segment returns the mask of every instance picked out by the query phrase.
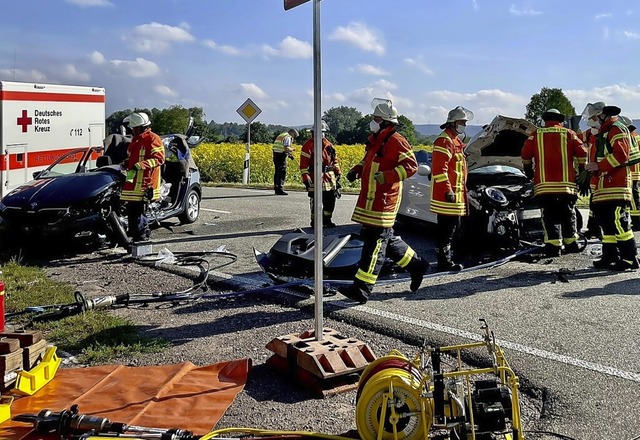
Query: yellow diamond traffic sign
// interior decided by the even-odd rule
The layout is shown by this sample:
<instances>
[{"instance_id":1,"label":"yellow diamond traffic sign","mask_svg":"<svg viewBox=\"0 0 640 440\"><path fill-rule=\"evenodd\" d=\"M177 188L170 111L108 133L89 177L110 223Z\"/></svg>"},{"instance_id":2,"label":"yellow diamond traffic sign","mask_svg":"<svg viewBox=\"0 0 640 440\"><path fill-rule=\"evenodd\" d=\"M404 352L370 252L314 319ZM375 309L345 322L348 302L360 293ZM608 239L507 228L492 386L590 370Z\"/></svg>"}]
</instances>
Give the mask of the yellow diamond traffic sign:
<instances>
[{"instance_id":1,"label":"yellow diamond traffic sign","mask_svg":"<svg viewBox=\"0 0 640 440\"><path fill-rule=\"evenodd\" d=\"M250 123L261 113L261 109L249 98L237 109L237 113L248 123Z\"/></svg>"}]
</instances>

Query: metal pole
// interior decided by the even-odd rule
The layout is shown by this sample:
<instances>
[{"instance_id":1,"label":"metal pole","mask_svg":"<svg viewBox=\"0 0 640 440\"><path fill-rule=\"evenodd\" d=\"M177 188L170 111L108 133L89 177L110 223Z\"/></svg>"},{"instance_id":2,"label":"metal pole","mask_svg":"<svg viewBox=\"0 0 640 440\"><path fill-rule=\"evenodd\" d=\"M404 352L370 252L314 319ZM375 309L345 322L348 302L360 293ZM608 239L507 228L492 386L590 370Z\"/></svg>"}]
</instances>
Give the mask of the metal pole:
<instances>
[{"instance_id":1,"label":"metal pole","mask_svg":"<svg viewBox=\"0 0 640 440\"><path fill-rule=\"evenodd\" d=\"M250 135L251 131L250 129L251 123L247 123L247 139L243 169L243 184L249 184L250 150Z\"/></svg>"},{"instance_id":2,"label":"metal pole","mask_svg":"<svg viewBox=\"0 0 640 440\"><path fill-rule=\"evenodd\" d=\"M314 209L315 229L314 263L315 275L314 281L315 303L315 339L321 342L323 338L323 236L322 213L322 142L321 119L321 70L320 5L320 0L314 0L313 23L313 48L314 82L314 177Z\"/></svg>"}]
</instances>

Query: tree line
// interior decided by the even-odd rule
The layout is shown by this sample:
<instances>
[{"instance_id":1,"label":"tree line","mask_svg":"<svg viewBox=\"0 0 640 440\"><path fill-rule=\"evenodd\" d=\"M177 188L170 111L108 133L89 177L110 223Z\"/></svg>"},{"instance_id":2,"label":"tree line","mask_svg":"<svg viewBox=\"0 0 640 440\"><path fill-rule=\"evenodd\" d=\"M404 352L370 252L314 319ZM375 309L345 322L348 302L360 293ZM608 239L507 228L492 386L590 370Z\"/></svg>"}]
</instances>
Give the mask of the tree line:
<instances>
[{"instance_id":1,"label":"tree line","mask_svg":"<svg viewBox=\"0 0 640 440\"><path fill-rule=\"evenodd\" d=\"M155 132L160 135L175 133L183 133L187 127L189 117L193 117L197 130L197 134L205 138L207 142L216 143L228 142L235 143L245 143L247 139L247 124L224 122L206 121L203 108L199 107L186 108L176 105L165 109L154 108L150 109L139 108L116 111L106 119L106 128L108 133L118 132L124 118L132 112L143 111L149 115ZM372 118L370 114L364 115L354 107L340 106L324 111L323 118L329 128L328 138L334 143L348 145L365 143L370 134L369 125ZM526 108L525 118L538 126L542 126L541 113L550 108L555 108L569 116L575 115L575 109L561 89L543 87L539 93L534 94ZM251 124L251 143L271 143L277 135L292 127L280 125L266 124L256 121ZM425 136L418 132L410 119L400 114L398 131L413 145L429 144L433 142L435 136ZM310 127L298 127L299 137L295 140L299 144L303 143L311 137Z\"/></svg>"}]
</instances>

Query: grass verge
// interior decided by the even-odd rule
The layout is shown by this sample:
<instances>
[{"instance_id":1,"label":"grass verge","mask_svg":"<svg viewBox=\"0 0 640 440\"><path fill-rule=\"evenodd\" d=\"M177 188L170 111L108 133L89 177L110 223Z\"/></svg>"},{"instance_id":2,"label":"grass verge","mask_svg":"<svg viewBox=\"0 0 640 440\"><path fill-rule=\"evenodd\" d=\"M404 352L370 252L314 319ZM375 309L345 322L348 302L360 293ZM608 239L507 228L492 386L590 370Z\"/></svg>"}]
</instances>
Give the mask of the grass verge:
<instances>
[{"instance_id":1,"label":"grass verge","mask_svg":"<svg viewBox=\"0 0 640 440\"><path fill-rule=\"evenodd\" d=\"M168 347L168 341L144 337L139 334L135 325L128 320L115 316L105 311L91 311L63 318L38 322L46 313L53 313L64 310L54 305L65 305L75 303L73 286L47 278L45 271L41 268L22 265L16 262L9 262L1 268L5 286L5 307L7 313L24 311L26 307L45 306L44 313L26 313L17 317L7 324L16 324L18 328L28 328L42 330L45 338L63 350L77 355L80 362L91 364L106 363L124 354L131 355L161 351Z\"/></svg>"}]
</instances>

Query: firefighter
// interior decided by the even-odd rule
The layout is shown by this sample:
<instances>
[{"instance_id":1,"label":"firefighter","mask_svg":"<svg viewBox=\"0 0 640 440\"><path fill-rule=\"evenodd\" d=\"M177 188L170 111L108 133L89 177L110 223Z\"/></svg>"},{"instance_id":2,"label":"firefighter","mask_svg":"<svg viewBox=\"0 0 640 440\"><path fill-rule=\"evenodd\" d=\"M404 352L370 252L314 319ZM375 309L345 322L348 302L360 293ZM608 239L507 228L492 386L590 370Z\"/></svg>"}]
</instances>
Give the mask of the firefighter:
<instances>
[{"instance_id":1,"label":"firefighter","mask_svg":"<svg viewBox=\"0 0 640 440\"><path fill-rule=\"evenodd\" d=\"M626 126L619 120L620 108L616 106L607 106L602 102L588 105L588 116L599 130L595 146L590 155L590 159L585 168L598 178L593 196L596 218L603 231L601 258L594 260L593 265L597 268L605 268L617 271L634 270L639 267L635 240L632 230L629 211L632 198L630 170L628 164L631 148L631 136Z\"/></svg>"},{"instance_id":2,"label":"firefighter","mask_svg":"<svg viewBox=\"0 0 640 440\"><path fill-rule=\"evenodd\" d=\"M143 241L149 239L150 233L147 219L145 213L145 206L147 202L159 199L160 195L161 173L161 166L165 160L164 146L160 137L151 130L149 117L146 113L140 112L129 115L129 126L132 130L133 137L129 145L127 157L122 166L127 172L127 177L122 189L121 200L127 202L128 229L133 241Z\"/></svg>"},{"instance_id":3,"label":"firefighter","mask_svg":"<svg viewBox=\"0 0 640 440\"><path fill-rule=\"evenodd\" d=\"M376 282L386 256L408 271L411 277L410 289L413 293L418 290L429 265L409 246L398 236L394 236L393 227L401 200L402 181L417 171L417 162L411 146L403 136L397 132L398 112L390 100L376 98L372 102L373 111L370 126L371 134L366 141L364 158L348 172L347 179L351 182L361 178L361 188L351 220L361 224L362 252L353 284L338 289L343 295L362 304L366 303Z\"/></svg>"},{"instance_id":4,"label":"firefighter","mask_svg":"<svg viewBox=\"0 0 640 440\"><path fill-rule=\"evenodd\" d=\"M466 188L467 166L464 151L464 144L459 137L464 135L467 122L473 119L473 113L461 105L449 111L446 122L439 126L443 131L434 142L432 160L432 177L430 210L437 215L437 236L436 241L437 263L437 271L458 271L464 268L462 264L454 263L452 259L452 246L456 233L460 227L462 216L467 215L467 192Z\"/></svg>"},{"instance_id":5,"label":"firefighter","mask_svg":"<svg viewBox=\"0 0 640 440\"><path fill-rule=\"evenodd\" d=\"M272 145L274 169L274 190L276 195L289 195L284 190L284 185L286 180L287 164L286 162L287 158L293 159L292 153L294 150L292 146L294 140L298 135L298 130L291 128L286 132L280 133L276 138Z\"/></svg>"},{"instance_id":6,"label":"firefighter","mask_svg":"<svg viewBox=\"0 0 640 440\"><path fill-rule=\"evenodd\" d=\"M630 162L638 161L630 166L630 173L632 185L632 200L630 213L631 217L633 231L640 231L640 162L638 157L634 158L630 157ZM630 132L632 144L632 149L634 149L636 156L640 156L640 135L636 130L638 129L629 118L627 126ZM635 153L631 153L630 156L634 154Z\"/></svg>"},{"instance_id":7,"label":"firefighter","mask_svg":"<svg viewBox=\"0 0 640 440\"><path fill-rule=\"evenodd\" d=\"M322 162L323 166L322 179L322 225L327 228L332 228L336 226L332 221L332 216L335 208L337 195L339 194L339 183L341 176L336 150L325 134L328 130L328 126L325 121L322 121ZM314 181L313 183L315 158L314 157L314 136L315 132L312 128L312 137L304 143L301 149L300 156L300 167L301 177L307 191L310 200L311 222L311 227L315 227L314 210Z\"/></svg>"},{"instance_id":8,"label":"firefighter","mask_svg":"<svg viewBox=\"0 0 640 440\"><path fill-rule=\"evenodd\" d=\"M586 148L575 132L562 126L566 116L553 108L544 112L542 116L545 126L536 130L525 142L521 153L525 174L534 181L534 193L540 202L542 213L542 221L544 233L545 252L548 257L560 257L563 245L565 253L578 253L580 250L577 242L578 234L576 223L575 205L577 200L576 165L581 172L584 168L587 156Z\"/></svg>"}]
</instances>

